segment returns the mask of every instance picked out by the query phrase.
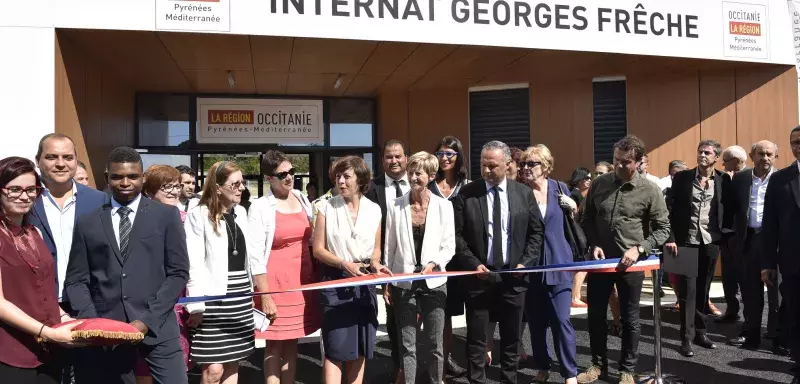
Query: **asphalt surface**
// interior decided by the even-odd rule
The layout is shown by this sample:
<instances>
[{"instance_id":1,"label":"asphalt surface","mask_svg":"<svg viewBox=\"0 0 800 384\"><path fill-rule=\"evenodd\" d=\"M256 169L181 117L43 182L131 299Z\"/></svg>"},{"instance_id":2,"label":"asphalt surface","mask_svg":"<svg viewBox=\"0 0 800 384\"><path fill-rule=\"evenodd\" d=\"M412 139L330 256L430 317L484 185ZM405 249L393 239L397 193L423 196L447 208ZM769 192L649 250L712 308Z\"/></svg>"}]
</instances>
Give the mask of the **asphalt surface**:
<instances>
[{"instance_id":1,"label":"asphalt surface","mask_svg":"<svg viewBox=\"0 0 800 384\"><path fill-rule=\"evenodd\" d=\"M671 309L676 297L667 288L667 296L662 299L662 368L665 373L677 375L692 384L749 384L788 383L792 380L789 371L793 363L787 358L770 353L771 341L764 340L760 351L751 351L727 345L725 340L738 334L739 326L735 324L711 324L708 335L719 347L715 350L706 350L696 346L694 358L686 358L677 353L680 346L678 313ZM650 288L646 285L641 307L642 333L639 348L638 372L644 373L654 369L654 349L652 296ZM318 339L313 337L303 340L300 345L297 366L297 383L322 383L320 350ZM366 362L365 382L379 384L391 383L393 378L388 339L379 332L375 358ZM585 310L573 310L573 323L576 331L578 367L585 368L590 362L588 327ZM264 349L258 349L256 353L240 364L240 383L251 384L264 382L261 364ZM464 368L465 356L465 346L464 341L466 329L462 327L454 331L453 356ZM609 337L609 353L612 382L616 384L618 377L616 362L619 356L620 340L615 337ZM521 362L518 380L520 384L530 383L536 372L532 369L530 360ZM718 308L724 312L725 305L721 295L720 283L716 282L712 288L712 300ZM488 383L496 383L500 376L499 366L492 366L487 369ZM550 383L563 383L556 364L551 370ZM448 378L447 383L468 383L465 378ZM195 374L191 374L189 382L198 383L200 378ZM526 352L531 353L527 334L524 339ZM424 379L418 378L417 383L424 383ZM765 311L763 325L767 324ZM422 361L420 371L425 369ZM499 340L499 333L494 337Z\"/></svg>"}]
</instances>

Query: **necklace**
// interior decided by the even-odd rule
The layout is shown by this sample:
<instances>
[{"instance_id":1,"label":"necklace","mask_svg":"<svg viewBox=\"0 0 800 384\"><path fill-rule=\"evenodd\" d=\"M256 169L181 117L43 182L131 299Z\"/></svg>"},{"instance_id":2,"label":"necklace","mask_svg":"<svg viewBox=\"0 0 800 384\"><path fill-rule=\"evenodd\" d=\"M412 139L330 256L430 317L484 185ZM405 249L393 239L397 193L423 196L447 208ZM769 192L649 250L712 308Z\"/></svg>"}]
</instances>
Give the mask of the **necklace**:
<instances>
[{"instance_id":1,"label":"necklace","mask_svg":"<svg viewBox=\"0 0 800 384\"><path fill-rule=\"evenodd\" d=\"M0 222L2 222L4 230L8 232L10 237L11 237L12 241L17 252L19 252L19 249L17 244L16 237L12 231L10 230L5 222L5 220L0 220Z\"/></svg>"},{"instance_id":2,"label":"necklace","mask_svg":"<svg viewBox=\"0 0 800 384\"><path fill-rule=\"evenodd\" d=\"M230 235L233 239L233 248L232 255L234 256L238 256L237 245L238 247L238 232L234 226L234 228L232 232L231 230L228 221L227 217L223 216L226 225L226 229Z\"/></svg>"}]
</instances>

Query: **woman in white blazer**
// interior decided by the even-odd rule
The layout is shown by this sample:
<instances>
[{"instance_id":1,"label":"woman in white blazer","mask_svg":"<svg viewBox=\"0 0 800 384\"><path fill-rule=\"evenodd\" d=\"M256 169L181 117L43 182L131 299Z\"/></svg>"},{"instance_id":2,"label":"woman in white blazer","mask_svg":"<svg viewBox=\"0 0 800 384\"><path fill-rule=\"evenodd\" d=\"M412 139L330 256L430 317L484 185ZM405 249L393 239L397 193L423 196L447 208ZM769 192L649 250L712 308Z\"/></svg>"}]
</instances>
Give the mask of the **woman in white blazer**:
<instances>
[{"instance_id":1,"label":"woman in white blazer","mask_svg":"<svg viewBox=\"0 0 800 384\"><path fill-rule=\"evenodd\" d=\"M249 223L248 250L249 265L257 291L284 290L315 282L314 264L310 249L312 235L311 216L312 206L300 191L293 189L295 171L289 157L280 151L270 150L262 157L262 170L270 185L265 195L253 201L249 210ZM293 383L295 379L298 339L316 332L321 325L316 291L282 293L260 296L260 306L271 321L269 328L264 332L256 331L256 339L267 339L264 361L264 372L267 383Z\"/></svg>"},{"instance_id":2,"label":"woman in white blazer","mask_svg":"<svg viewBox=\"0 0 800 384\"><path fill-rule=\"evenodd\" d=\"M385 253L388 265L393 273L418 273L425 274L435 271L443 271L455 252L455 236L453 208L449 201L434 194L427 188L438 169L438 159L426 152L419 152L409 157L407 169L412 191L393 201L387 208ZM398 331L402 338L400 349L405 380L409 384L415 382L417 365L416 341L417 335L417 313L421 315L432 358L428 371L430 383L442 383L444 365L443 348L443 336L447 289L447 278L433 278L411 282L395 282L390 288Z\"/></svg>"},{"instance_id":3,"label":"woman in white blazer","mask_svg":"<svg viewBox=\"0 0 800 384\"><path fill-rule=\"evenodd\" d=\"M199 205L190 211L184 224L190 265L187 293L189 297L253 292L247 265L247 249L245 237L247 230L247 213L239 204L245 186L240 168L233 162L223 161L214 164L209 170ZM187 304L186 308L190 315L186 325L193 329L190 357L192 361L202 366L202 383L236 383L238 376L238 361L244 359L254 352L254 324L252 310L252 298L242 297Z\"/></svg>"}]
</instances>

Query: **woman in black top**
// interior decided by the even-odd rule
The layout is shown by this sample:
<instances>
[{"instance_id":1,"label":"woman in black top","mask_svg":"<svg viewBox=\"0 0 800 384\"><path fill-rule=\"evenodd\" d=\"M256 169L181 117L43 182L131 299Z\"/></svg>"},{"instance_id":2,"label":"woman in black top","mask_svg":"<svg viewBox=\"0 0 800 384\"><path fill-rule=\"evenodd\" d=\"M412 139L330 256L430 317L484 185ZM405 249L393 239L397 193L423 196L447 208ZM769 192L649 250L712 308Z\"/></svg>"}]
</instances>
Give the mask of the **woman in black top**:
<instances>
[{"instance_id":1,"label":"woman in black top","mask_svg":"<svg viewBox=\"0 0 800 384\"><path fill-rule=\"evenodd\" d=\"M469 183L467 167L466 167L463 147L459 139L453 136L445 136L439 143L434 152L439 162L439 167L435 179L430 182L429 187L432 193L451 201L456 197L463 186ZM447 287L447 300L445 312L444 339L444 355L446 372L457 377L466 374L466 370L460 367L449 357L450 343L452 332L451 316L459 316L464 314L464 298L458 286L459 278L448 278ZM459 270L454 260L446 265L446 270Z\"/></svg>"},{"instance_id":2,"label":"woman in black top","mask_svg":"<svg viewBox=\"0 0 800 384\"><path fill-rule=\"evenodd\" d=\"M572 175L567 184L571 192L570 196L580 208L582 202L587 194L592 180L590 171L586 168L582 167L578 167L573 171Z\"/></svg>"}]
</instances>

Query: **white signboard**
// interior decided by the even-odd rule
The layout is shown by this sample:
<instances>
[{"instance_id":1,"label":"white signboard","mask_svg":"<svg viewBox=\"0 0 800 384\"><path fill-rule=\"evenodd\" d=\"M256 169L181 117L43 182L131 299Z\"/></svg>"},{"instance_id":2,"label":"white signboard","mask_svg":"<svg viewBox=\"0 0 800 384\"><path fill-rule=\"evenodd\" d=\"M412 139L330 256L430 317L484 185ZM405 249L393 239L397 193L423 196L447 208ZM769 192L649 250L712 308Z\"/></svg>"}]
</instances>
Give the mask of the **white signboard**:
<instances>
[{"instance_id":1,"label":"white signboard","mask_svg":"<svg viewBox=\"0 0 800 384\"><path fill-rule=\"evenodd\" d=\"M225 32L230 31L230 0L155 0L156 4L156 20L155 29L160 30L189 31L216 31Z\"/></svg>"},{"instance_id":2,"label":"white signboard","mask_svg":"<svg viewBox=\"0 0 800 384\"><path fill-rule=\"evenodd\" d=\"M769 59L768 20L767 5L732 2L723 2L723 17L725 30L723 42L724 46L724 55L728 57L735 57L765 59Z\"/></svg>"},{"instance_id":3,"label":"white signboard","mask_svg":"<svg viewBox=\"0 0 800 384\"><path fill-rule=\"evenodd\" d=\"M324 145L322 100L284 99L203 98L202 98L197 98L197 139L198 143L308 145Z\"/></svg>"},{"instance_id":4,"label":"white signboard","mask_svg":"<svg viewBox=\"0 0 800 384\"><path fill-rule=\"evenodd\" d=\"M798 93L800 93L800 14L797 9L800 8L800 1L796 0L787 0L789 9L789 13L792 20L791 25L793 40L793 48L795 59L795 65L798 76ZM799 108L800 106L800 99L799 102Z\"/></svg>"}]
</instances>

